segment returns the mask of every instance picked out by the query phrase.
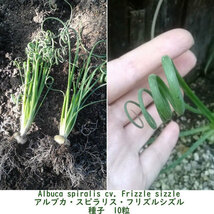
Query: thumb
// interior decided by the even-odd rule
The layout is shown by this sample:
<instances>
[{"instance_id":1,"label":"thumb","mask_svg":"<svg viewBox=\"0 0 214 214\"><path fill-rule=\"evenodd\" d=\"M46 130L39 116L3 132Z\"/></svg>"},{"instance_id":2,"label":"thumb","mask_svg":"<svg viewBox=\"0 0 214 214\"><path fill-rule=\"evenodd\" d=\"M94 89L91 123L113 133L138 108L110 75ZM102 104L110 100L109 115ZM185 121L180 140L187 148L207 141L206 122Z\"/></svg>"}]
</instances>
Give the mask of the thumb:
<instances>
[{"instance_id":1,"label":"thumb","mask_svg":"<svg viewBox=\"0 0 214 214\"><path fill-rule=\"evenodd\" d=\"M150 184L151 185L158 175L160 171L164 165L167 161L170 155L172 150L176 144L179 134L179 127L177 123L175 122L170 122L164 129L162 132L154 142L144 151L142 153L140 156L142 167L146 182L145 188L149 188Z\"/></svg>"}]
</instances>

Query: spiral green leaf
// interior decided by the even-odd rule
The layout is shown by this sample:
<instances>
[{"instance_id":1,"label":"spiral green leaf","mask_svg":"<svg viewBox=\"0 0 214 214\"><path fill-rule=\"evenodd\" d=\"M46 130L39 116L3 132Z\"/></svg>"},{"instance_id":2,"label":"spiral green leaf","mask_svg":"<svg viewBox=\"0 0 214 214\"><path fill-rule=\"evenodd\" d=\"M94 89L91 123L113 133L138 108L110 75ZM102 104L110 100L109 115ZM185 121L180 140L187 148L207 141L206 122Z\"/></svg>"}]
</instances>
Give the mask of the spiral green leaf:
<instances>
[{"instance_id":1,"label":"spiral green leaf","mask_svg":"<svg viewBox=\"0 0 214 214\"><path fill-rule=\"evenodd\" d=\"M125 103L124 108L125 112L131 123L132 123L139 128L143 128L144 125L142 120L138 116L140 123L139 125L130 115L128 109L128 104L133 104L140 108L141 112L144 116L145 119L152 129L157 129L157 124L147 110L144 104L143 99L143 94L144 92L150 95L152 98L157 110L160 117L163 122L168 122L171 118L173 109L179 115L183 115L186 109L195 113L203 115L209 119L211 123L214 123L214 117L210 111L200 100L192 91L185 82L178 72L173 62L169 56L162 56L162 64L166 77L168 83L168 87L160 77L154 74L151 74L148 79L150 90L143 88L139 89L138 94L138 103L130 100ZM196 108L186 104L183 98L182 93L180 88L182 88L185 93L191 100L196 107Z\"/></svg>"},{"instance_id":2,"label":"spiral green leaf","mask_svg":"<svg viewBox=\"0 0 214 214\"><path fill-rule=\"evenodd\" d=\"M125 112L131 123L132 123L139 128L143 128L143 123L142 119L138 116L140 124L136 122L136 120L131 117L128 111L128 104L133 104L140 108L141 112L144 116L145 119L152 129L157 129L157 125L154 119L149 113L146 108L143 101L143 93L145 92L151 96L156 107L159 115L163 122L165 122L171 119L173 109L178 115L182 115L186 109L194 113L203 115L208 119L210 123L208 125L186 131L180 133L180 136L185 136L202 133L202 135L182 156L163 169L160 173L166 172L173 168L177 165L185 158L193 152L207 139L214 135L214 115L201 101L194 93L189 87L184 80L180 75L177 70L172 60L168 56L164 56L162 59L162 64L166 77L168 83L168 87L157 75L151 74L148 79L150 90L143 88L139 89L138 94L138 103L134 101L129 100L124 104L124 108ZM195 106L195 108L186 103L183 98L180 87L182 88L185 94L191 101ZM149 140L150 143L154 141L154 137L152 140Z\"/></svg>"}]
</instances>

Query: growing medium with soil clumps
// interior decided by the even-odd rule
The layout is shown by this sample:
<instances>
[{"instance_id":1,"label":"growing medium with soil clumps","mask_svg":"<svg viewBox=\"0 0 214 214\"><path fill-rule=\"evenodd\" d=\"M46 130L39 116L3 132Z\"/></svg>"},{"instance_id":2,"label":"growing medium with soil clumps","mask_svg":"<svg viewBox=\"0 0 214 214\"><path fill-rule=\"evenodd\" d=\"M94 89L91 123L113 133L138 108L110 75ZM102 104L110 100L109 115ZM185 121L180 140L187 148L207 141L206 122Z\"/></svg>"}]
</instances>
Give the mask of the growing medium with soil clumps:
<instances>
[{"instance_id":1,"label":"growing medium with soil clumps","mask_svg":"<svg viewBox=\"0 0 214 214\"><path fill-rule=\"evenodd\" d=\"M12 136L13 132L19 130L20 116L20 99L21 85L20 76L18 70L13 66L12 61L18 57L25 57L24 51L28 42L32 40L40 29L40 23L37 23L34 17L39 15L45 17L50 15L58 17L64 21L68 20L70 8L67 5L56 2L56 9L50 9L45 3L31 2L25 1L21 3L6 1L0 7L1 19L5 35L11 35L12 38L8 37L0 38L1 45L6 40L8 44L3 46L0 55L1 60L0 69L0 168L0 189L101 189L105 188L105 184L106 170L105 166L106 160L106 130L105 126L106 118L105 102L95 104L87 107L80 112L76 124L69 137L71 145L58 145L53 139L58 129L60 117L60 110L63 97L61 93L54 91L50 91L39 111L36 118L29 131L27 142L22 145L16 143ZM105 11L106 7L105 2L88 2L87 4L79 3L73 5L73 17L72 26L77 27L80 22L83 28L81 40L89 51L93 46L94 42L105 38ZM67 68L68 64L66 62L61 65L55 67L51 69L51 75L55 80L53 86L54 89L65 90L67 78ZM96 100L100 100L105 98L105 89L101 88L89 98L89 102ZM99 55L105 53L105 45L103 44L96 48L95 52ZM92 60L92 65L96 67L96 62Z\"/></svg>"}]
</instances>

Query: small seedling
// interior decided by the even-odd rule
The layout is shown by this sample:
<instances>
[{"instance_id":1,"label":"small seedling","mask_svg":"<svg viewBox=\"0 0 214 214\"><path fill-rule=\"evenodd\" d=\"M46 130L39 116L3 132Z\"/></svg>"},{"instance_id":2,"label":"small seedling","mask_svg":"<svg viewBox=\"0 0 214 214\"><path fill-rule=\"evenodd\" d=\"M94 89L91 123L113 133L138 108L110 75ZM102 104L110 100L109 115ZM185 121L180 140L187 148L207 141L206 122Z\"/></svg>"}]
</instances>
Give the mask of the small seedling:
<instances>
[{"instance_id":1,"label":"small seedling","mask_svg":"<svg viewBox=\"0 0 214 214\"><path fill-rule=\"evenodd\" d=\"M48 32L41 31L36 38L27 45L26 52L27 57L26 61L22 62L15 62L20 72L23 86L22 105L20 125L20 132L14 134L14 138L16 139L18 143L24 144L27 140L26 135L31 125L34 120L36 115L52 85L53 81L51 83L47 84L48 79L50 78L49 74L54 60L54 45L53 36L51 32L47 31ZM43 97L44 98L40 98L46 85L47 89Z\"/></svg>"},{"instance_id":2,"label":"small seedling","mask_svg":"<svg viewBox=\"0 0 214 214\"><path fill-rule=\"evenodd\" d=\"M98 41L89 52L87 51L81 63L79 61L81 43L80 36L74 28L70 27L71 25L72 13L68 22L64 22L56 17L48 17L45 21L49 20L53 20L59 22L62 26L58 35L60 48L59 48L61 55L61 62L66 53L66 48L68 55L68 79L66 92L64 94L64 99L62 107L60 123L59 130L59 134L54 137L55 141L60 144L68 144L70 143L67 138L73 129L75 124L77 120L77 117L80 111L87 106L103 101L103 100L94 101L87 104L85 103L91 95L97 90L105 84L100 85L98 84L99 80L98 76L104 68L106 64L105 56L100 56L95 54L94 51L99 44L106 41ZM102 58L101 63L95 66L92 66L92 59L101 58ZM71 46L71 37L75 37L76 39L75 47ZM73 61L72 60L72 48L75 48L75 51ZM71 6L66 0L65 2L69 4L72 11Z\"/></svg>"},{"instance_id":3,"label":"small seedling","mask_svg":"<svg viewBox=\"0 0 214 214\"><path fill-rule=\"evenodd\" d=\"M92 103L85 104L88 98L98 89L104 85L98 85L99 78L95 77L106 63L106 60L100 64L96 66L91 66L91 61L93 57L93 52L97 45L104 41L100 41L96 43L86 58L85 58L83 63L79 69L78 69L78 65L79 51L80 43L77 32L75 37L77 38L75 55L73 63L71 63L71 53L70 40L68 43L69 63L68 74L68 78L67 89L64 98L61 115L60 123L59 134L54 137L55 141L60 144L64 144L64 143L68 144L70 143L67 138L73 129L77 119L78 113L84 108L89 105L94 104L101 101L101 100L90 102ZM78 70L76 77L75 76L75 71ZM71 92L72 89L72 94Z\"/></svg>"}]
</instances>

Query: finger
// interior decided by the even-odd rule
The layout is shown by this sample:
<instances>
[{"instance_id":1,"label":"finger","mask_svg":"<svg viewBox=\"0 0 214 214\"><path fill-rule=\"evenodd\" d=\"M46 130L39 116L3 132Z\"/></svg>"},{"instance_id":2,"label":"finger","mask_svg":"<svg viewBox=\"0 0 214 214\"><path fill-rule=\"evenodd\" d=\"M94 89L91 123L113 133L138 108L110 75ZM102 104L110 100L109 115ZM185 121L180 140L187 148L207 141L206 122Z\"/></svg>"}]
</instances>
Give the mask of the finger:
<instances>
[{"instance_id":1,"label":"finger","mask_svg":"<svg viewBox=\"0 0 214 214\"><path fill-rule=\"evenodd\" d=\"M131 143L134 148L134 150L138 152L142 147L150 138L152 135L156 130L152 129L142 114L139 116L143 122L144 126L142 129L136 127L135 125L131 123L124 127L125 131L126 134L127 132L127 138L133 139L131 142ZM160 117L154 104L153 104L147 108L148 113L152 116L156 123L157 125L157 129L162 123L162 121ZM138 118L137 119L136 117L135 122L140 124L140 122Z\"/></svg>"},{"instance_id":2,"label":"finger","mask_svg":"<svg viewBox=\"0 0 214 214\"><path fill-rule=\"evenodd\" d=\"M124 105L129 99L138 103L138 90L141 88L149 88L148 81L148 77L147 75L140 83L136 85L134 89L119 99L111 105L111 108L114 109L113 111L117 118L119 118L120 122L123 126L128 124L129 120L125 113L124 109ZM174 62L181 76L184 76L195 66L196 62L196 58L194 54L190 51L188 51L183 54L175 59ZM141 110L135 105L128 105L129 113L132 118L136 118L136 114L139 114ZM158 75L165 82L167 82L165 74L163 71L162 67L158 68L154 73ZM144 105L147 106L152 102L152 97L147 94L148 93L144 93L143 96Z\"/></svg>"},{"instance_id":3,"label":"finger","mask_svg":"<svg viewBox=\"0 0 214 214\"><path fill-rule=\"evenodd\" d=\"M167 161L178 139L179 133L179 128L176 122L170 122L153 144L150 145L140 156L143 172L146 178L146 188L147 188L151 185L158 175L160 171L163 167L164 165Z\"/></svg>"},{"instance_id":4,"label":"finger","mask_svg":"<svg viewBox=\"0 0 214 214\"><path fill-rule=\"evenodd\" d=\"M180 55L188 50L192 46L194 42L193 38L189 32L185 30L181 29L176 29L167 32L161 35L128 53L119 58L108 63L108 100L110 104L129 91L147 75L152 72L156 69L161 65L161 57L164 55L169 55L169 57L174 58Z\"/></svg>"}]
</instances>

